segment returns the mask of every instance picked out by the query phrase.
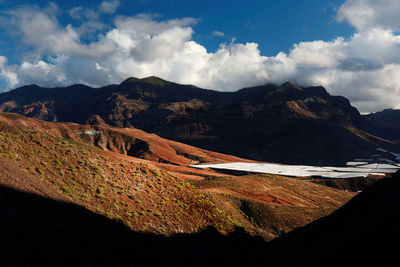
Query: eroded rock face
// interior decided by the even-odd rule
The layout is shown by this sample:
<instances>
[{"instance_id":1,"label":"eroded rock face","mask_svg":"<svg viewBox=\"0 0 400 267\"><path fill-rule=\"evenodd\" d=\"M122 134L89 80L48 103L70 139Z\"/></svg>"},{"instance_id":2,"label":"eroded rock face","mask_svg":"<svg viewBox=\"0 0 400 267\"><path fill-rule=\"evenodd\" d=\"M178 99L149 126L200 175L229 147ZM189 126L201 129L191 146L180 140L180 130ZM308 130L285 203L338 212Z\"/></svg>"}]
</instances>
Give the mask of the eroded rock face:
<instances>
[{"instance_id":1,"label":"eroded rock face","mask_svg":"<svg viewBox=\"0 0 400 267\"><path fill-rule=\"evenodd\" d=\"M371 156L378 143L384 146L390 144L359 130L356 126L369 125L345 97L329 95L323 87L302 88L287 82L281 86L267 85L242 89L236 92L223 92L201 89L193 86L176 84L154 77L142 79L131 78L119 84L96 89L81 85L51 89L41 88L33 85L22 87L7 93L0 94L0 111L14 112L50 121L68 121L95 125L108 124L120 127L134 127L158 134L163 137L211 150L253 159L294 164L339 165L358 157Z\"/></svg>"}]
</instances>

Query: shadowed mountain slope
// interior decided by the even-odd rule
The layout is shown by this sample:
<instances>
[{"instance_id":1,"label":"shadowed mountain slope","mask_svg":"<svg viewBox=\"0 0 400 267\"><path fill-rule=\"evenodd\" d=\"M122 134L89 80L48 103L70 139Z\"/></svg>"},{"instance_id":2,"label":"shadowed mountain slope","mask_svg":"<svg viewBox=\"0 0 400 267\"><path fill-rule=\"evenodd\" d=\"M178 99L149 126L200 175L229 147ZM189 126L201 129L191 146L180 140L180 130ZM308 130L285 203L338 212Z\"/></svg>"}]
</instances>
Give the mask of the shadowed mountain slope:
<instances>
[{"instance_id":1,"label":"shadowed mountain slope","mask_svg":"<svg viewBox=\"0 0 400 267\"><path fill-rule=\"evenodd\" d=\"M398 218L400 198L400 177L399 173L392 178L382 179L366 189L333 214L292 232L270 243L269 253L271 264L282 264L289 267L293 264L304 266L395 266L397 262L398 249L396 244L400 237L400 222ZM284 255L290 255L290 260L284 259Z\"/></svg>"},{"instance_id":2,"label":"shadowed mountain slope","mask_svg":"<svg viewBox=\"0 0 400 267\"><path fill-rule=\"evenodd\" d=\"M340 165L357 157L361 158L371 156L378 145L397 149L396 145L357 129L355 125L362 124L364 119L345 97L329 95L323 87L302 88L287 82L281 86L267 85L242 89L236 92L220 92L169 82L156 77L150 77L143 79L130 78L118 85L112 85L96 89L81 85L75 85L63 88L43 88L33 85L22 87L0 95L0 111L19 113L31 117L52 121L65 121L81 123L100 124L104 122L111 125L121 127L134 127L157 134L163 137L210 150L256 160L289 163L324 165Z\"/></svg>"},{"instance_id":3,"label":"shadowed mountain slope","mask_svg":"<svg viewBox=\"0 0 400 267\"><path fill-rule=\"evenodd\" d=\"M157 265L168 266L250 266L366 266L395 266L397 257L396 241L400 236L397 215L398 211L400 180L396 179L384 179L371 186L333 214L275 240L268 245L261 239L248 236L245 232L237 230L229 235L225 236L212 229L205 230L195 234L175 235L169 237L133 232L119 222L110 220L73 204L53 200L0 185L0 259L3 266L27 265L32 266L153 266Z\"/></svg>"},{"instance_id":4,"label":"shadowed mountain slope","mask_svg":"<svg viewBox=\"0 0 400 267\"><path fill-rule=\"evenodd\" d=\"M400 143L400 110L390 109L386 109L379 112L369 114L363 116L368 124L364 126L367 130L375 134L388 138L390 138Z\"/></svg>"},{"instance_id":5,"label":"shadowed mountain slope","mask_svg":"<svg viewBox=\"0 0 400 267\"><path fill-rule=\"evenodd\" d=\"M91 212L74 204L61 202L22 192L0 185L0 258L2 266L188 266L202 266L211 265L226 266L250 264L255 267L261 264L265 244L262 239L248 236L243 230L226 236L221 235L218 231L210 229L191 235L179 235L168 237L145 233L135 233L121 223Z\"/></svg>"}]
</instances>

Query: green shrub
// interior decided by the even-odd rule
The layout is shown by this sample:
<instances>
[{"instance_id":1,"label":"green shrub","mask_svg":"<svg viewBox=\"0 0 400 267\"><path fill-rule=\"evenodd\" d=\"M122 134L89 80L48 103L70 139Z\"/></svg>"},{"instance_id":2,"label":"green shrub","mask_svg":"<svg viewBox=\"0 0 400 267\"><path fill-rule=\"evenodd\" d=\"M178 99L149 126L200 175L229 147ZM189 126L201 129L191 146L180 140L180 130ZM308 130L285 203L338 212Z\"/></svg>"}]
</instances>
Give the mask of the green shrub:
<instances>
[{"instance_id":1,"label":"green shrub","mask_svg":"<svg viewBox=\"0 0 400 267\"><path fill-rule=\"evenodd\" d=\"M70 192L70 188L66 186L62 185L64 186L61 186L61 189L63 193L68 194Z\"/></svg>"}]
</instances>

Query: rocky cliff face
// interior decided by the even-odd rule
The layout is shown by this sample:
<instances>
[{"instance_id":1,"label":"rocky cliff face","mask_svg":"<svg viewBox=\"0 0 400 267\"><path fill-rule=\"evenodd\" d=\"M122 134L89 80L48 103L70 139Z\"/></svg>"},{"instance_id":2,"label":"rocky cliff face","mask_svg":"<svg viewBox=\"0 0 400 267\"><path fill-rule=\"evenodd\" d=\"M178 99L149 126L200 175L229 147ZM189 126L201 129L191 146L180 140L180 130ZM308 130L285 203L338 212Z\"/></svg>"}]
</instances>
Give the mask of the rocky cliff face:
<instances>
[{"instance_id":1,"label":"rocky cliff face","mask_svg":"<svg viewBox=\"0 0 400 267\"><path fill-rule=\"evenodd\" d=\"M0 112L14 112L51 121L67 121L94 124L101 120L113 126L126 127L135 127L168 138L211 150L258 160L302 164L342 164L357 157L369 156L375 150L377 143L387 144L354 127L365 120L345 97L329 95L323 87L302 88L288 82L281 86L267 85L242 89L236 92L221 92L203 89L188 85L182 85L162 80L156 77L142 79L131 78L119 84L96 89L81 85L52 89L42 88L34 85L22 87L7 93L0 94Z\"/></svg>"}]
</instances>

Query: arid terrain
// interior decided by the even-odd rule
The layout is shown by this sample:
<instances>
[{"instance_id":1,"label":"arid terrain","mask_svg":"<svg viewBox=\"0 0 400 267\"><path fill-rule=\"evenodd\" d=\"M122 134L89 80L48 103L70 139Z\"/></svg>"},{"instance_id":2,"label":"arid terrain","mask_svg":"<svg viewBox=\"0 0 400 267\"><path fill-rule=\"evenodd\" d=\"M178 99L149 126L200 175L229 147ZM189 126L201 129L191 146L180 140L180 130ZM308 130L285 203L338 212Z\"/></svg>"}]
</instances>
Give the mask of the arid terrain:
<instances>
[{"instance_id":1,"label":"arid terrain","mask_svg":"<svg viewBox=\"0 0 400 267\"><path fill-rule=\"evenodd\" d=\"M196 164L257 163L256 158L248 159L221 153L170 140L134 127L123 117L117 120L87 112L88 118L76 118L75 122L60 122L71 118L50 117L59 109L48 108L48 104L16 104L21 99L2 104L2 109L18 112L35 118L13 113L0 113L0 256L7 265L25 265L28 259L32 259L31 265L133 265L146 262L171 266L185 265L186 261L202 257L191 265L198 266L206 264L205 258L213 259L217 265L277 265L294 263L294 258L281 259L287 247L303 264L318 262L329 253L329 245L318 237L327 232L335 246L357 237L361 240L384 240L381 235L369 235L365 232L359 234L352 228L365 216L369 220L364 231L374 231L383 226L367 216L369 209L362 205L372 205L368 195L393 195L395 188L386 185L397 179L378 176L342 179L292 177L208 168L193 168ZM369 134L352 126L354 118L345 116L338 119L339 124L330 124L331 117L313 118L310 125L303 117L315 116L296 105L289 107L286 97L296 91L301 98L316 92L329 100L335 99L317 88L305 89L288 84L279 87L268 87L270 97L283 97L286 107L296 108L303 115L284 117L290 121L302 121L304 127L315 127L314 122L345 131L360 149L345 156L339 161L358 155L369 155L379 150L393 158L395 154L381 147L396 147L396 142ZM204 111L200 100L190 100L185 104L165 100L167 104L158 103L157 109L168 109L174 112L156 123L160 128L164 119L185 123ZM138 85L166 87L170 91L171 83L153 78L145 80L127 80L121 86L132 83L138 93ZM255 97L267 87L242 90L245 98ZM349 214L358 208L351 227L347 229L343 217L352 218ZM305 256L307 248L316 249L321 253L315 257ZM376 200L376 210L381 205L394 205L385 198ZM17 94L16 99L25 95L23 87L7 95ZM152 258L152 249L160 251L163 258ZM380 217L392 216L385 207ZM306 161L313 161L315 155L308 158L305 152ZM316 243L304 241L314 237ZM339 102L346 106L347 102L340 98ZM143 96L148 97L149 92L144 90ZM355 257L353 262L357 264L359 258ZM135 259L128 258L131 252ZM304 151L297 150L298 156ZM366 245L357 243L361 248ZM110 86L116 90L119 86ZM358 118L357 112L352 112Z\"/></svg>"},{"instance_id":2,"label":"arid terrain","mask_svg":"<svg viewBox=\"0 0 400 267\"><path fill-rule=\"evenodd\" d=\"M387 130L361 115L344 96L331 96L324 87L311 87L303 88L288 82L279 86L268 84L239 90L235 92L223 92L202 89L191 85L183 85L163 80L157 77L149 77L144 79L130 78L119 84L96 88L80 85L56 88L45 88L34 85L24 86L8 92L0 94L0 112L12 112L48 121L71 122L96 125L105 122L116 127L134 127L173 140L214 151L260 161L294 164L329 165L342 165L351 160L371 156L379 146L397 152L400 148L394 136L386 135Z\"/></svg>"},{"instance_id":3,"label":"arid terrain","mask_svg":"<svg viewBox=\"0 0 400 267\"><path fill-rule=\"evenodd\" d=\"M399 266L400 205L400 0L261 1L111 0L90 1L44 0L0 0L0 267L103 267L165 267L259 267Z\"/></svg>"},{"instance_id":4,"label":"arid terrain","mask_svg":"<svg viewBox=\"0 0 400 267\"><path fill-rule=\"evenodd\" d=\"M196 162L220 162L245 161L238 158L208 151L164 139L152 134L148 134L140 130L115 128L104 124L99 126L80 125L71 123L52 123L24 117L20 115L2 113L0 117L1 127L1 155L9 165L40 185L41 191L57 193L57 197L83 206L94 212L122 221L134 230L168 234L183 232L195 232L207 226L216 226L223 234L232 231L235 226L244 227L249 233L262 235L268 240L276 237L280 230L289 231L330 213L348 201L355 194L295 179L271 175L253 175L239 176L217 173L210 170L198 170L187 166ZM18 185L25 182L14 177L2 180L3 185ZM132 149L137 157L132 157ZM135 145L140 144L140 149Z\"/></svg>"}]
</instances>

